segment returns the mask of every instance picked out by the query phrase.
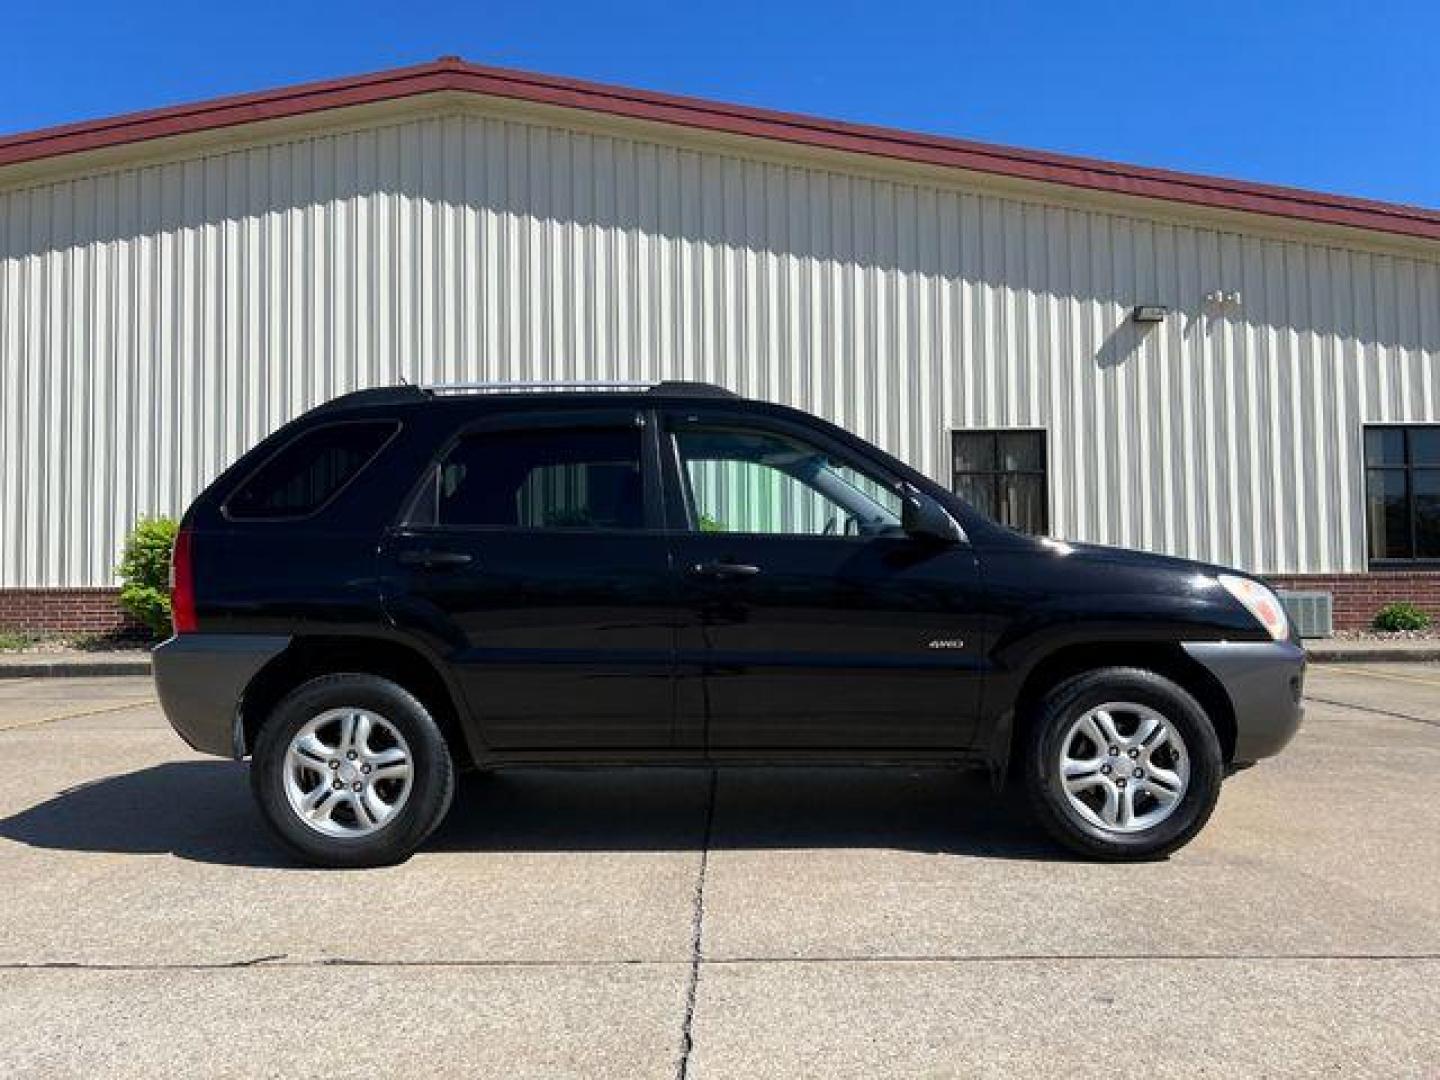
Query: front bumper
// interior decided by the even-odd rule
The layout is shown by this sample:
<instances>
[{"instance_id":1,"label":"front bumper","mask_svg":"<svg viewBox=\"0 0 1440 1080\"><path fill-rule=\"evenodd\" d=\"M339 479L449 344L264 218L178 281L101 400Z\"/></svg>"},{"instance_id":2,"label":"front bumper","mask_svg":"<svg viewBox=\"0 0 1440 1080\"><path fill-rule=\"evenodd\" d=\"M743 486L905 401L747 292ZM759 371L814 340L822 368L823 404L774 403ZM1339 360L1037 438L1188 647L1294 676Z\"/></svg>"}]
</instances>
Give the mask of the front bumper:
<instances>
[{"instance_id":1,"label":"front bumper","mask_svg":"<svg viewBox=\"0 0 1440 1080\"><path fill-rule=\"evenodd\" d=\"M1221 642L1185 643L1182 648L1218 680L1231 701L1236 727L1236 741L1233 764L1247 764L1278 753L1290 742L1300 725L1303 715L1302 697L1306 657L1302 647L1291 641L1277 642Z\"/></svg>"},{"instance_id":2,"label":"front bumper","mask_svg":"<svg viewBox=\"0 0 1440 1080\"><path fill-rule=\"evenodd\" d=\"M198 752L236 758L245 756L240 706L246 688L263 666L290 645L289 636L256 635L188 634L167 639L152 652L152 665L159 701L168 720L185 742Z\"/></svg>"}]
</instances>

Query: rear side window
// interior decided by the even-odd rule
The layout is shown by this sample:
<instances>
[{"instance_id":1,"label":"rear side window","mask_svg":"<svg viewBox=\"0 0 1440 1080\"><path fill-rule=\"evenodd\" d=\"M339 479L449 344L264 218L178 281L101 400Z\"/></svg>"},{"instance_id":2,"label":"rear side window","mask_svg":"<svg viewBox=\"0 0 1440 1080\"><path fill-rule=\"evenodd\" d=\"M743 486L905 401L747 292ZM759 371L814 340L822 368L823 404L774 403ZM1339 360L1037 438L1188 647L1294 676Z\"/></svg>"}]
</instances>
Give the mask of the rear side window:
<instances>
[{"instance_id":1,"label":"rear side window","mask_svg":"<svg viewBox=\"0 0 1440 1080\"><path fill-rule=\"evenodd\" d=\"M435 469L411 517L412 524L558 529L639 529L645 526L640 431L636 427L583 429L545 429L478 434L464 437Z\"/></svg>"},{"instance_id":2,"label":"rear side window","mask_svg":"<svg viewBox=\"0 0 1440 1080\"><path fill-rule=\"evenodd\" d=\"M229 498L224 508L228 518L240 520L304 518L318 511L360 473L394 434L400 425L393 421L360 421L331 424L311 429L290 442L252 473Z\"/></svg>"}]
</instances>

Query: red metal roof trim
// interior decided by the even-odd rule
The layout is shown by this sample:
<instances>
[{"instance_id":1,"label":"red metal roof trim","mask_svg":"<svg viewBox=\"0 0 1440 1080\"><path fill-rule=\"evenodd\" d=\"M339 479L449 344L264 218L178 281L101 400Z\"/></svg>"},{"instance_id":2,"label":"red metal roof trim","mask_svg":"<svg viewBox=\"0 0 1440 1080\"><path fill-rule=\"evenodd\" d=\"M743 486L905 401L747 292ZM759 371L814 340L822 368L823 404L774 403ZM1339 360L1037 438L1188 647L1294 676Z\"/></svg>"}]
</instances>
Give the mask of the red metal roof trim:
<instances>
[{"instance_id":1,"label":"red metal roof trim","mask_svg":"<svg viewBox=\"0 0 1440 1080\"><path fill-rule=\"evenodd\" d=\"M72 124L0 138L0 167L85 151L441 91L471 92L708 130L1095 190L1358 228L1429 239L1440 239L1440 211L1389 203L953 139L482 66L447 58L428 64Z\"/></svg>"}]
</instances>

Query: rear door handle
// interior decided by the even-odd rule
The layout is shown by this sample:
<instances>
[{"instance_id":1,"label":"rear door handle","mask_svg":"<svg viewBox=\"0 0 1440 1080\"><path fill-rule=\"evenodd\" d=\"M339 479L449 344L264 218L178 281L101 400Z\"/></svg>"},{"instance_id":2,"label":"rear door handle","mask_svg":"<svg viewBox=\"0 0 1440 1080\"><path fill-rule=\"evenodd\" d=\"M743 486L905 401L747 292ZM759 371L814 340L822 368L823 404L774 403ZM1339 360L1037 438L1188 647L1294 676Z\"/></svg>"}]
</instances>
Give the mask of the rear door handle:
<instances>
[{"instance_id":1,"label":"rear door handle","mask_svg":"<svg viewBox=\"0 0 1440 1080\"><path fill-rule=\"evenodd\" d=\"M692 575L719 579L752 577L758 575L761 571L759 567L751 564L743 564L718 561L711 561L693 564L689 571Z\"/></svg>"},{"instance_id":2,"label":"rear door handle","mask_svg":"<svg viewBox=\"0 0 1440 1080\"><path fill-rule=\"evenodd\" d=\"M455 567L469 564L472 560L472 556L462 552L444 551L428 549L406 550L399 553L398 561L403 564L431 568Z\"/></svg>"}]
</instances>

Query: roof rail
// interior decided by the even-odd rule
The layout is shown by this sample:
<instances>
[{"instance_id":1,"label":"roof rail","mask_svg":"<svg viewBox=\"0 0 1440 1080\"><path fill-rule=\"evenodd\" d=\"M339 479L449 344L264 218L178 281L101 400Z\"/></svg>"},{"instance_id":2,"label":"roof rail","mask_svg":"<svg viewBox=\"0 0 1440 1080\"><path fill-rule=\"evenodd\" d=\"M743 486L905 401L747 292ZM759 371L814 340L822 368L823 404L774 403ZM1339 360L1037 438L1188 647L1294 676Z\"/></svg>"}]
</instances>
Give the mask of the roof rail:
<instances>
[{"instance_id":1,"label":"roof rail","mask_svg":"<svg viewBox=\"0 0 1440 1080\"><path fill-rule=\"evenodd\" d=\"M709 383L673 380L657 382L614 380L510 380L512 381L439 383L426 385L402 384L367 388L345 393L318 405L317 409L370 405L398 404L423 400L438 396L471 393L521 393L537 391L627 391L659 396L738 399L740 395L723 387Z\"/></svg>"},{"instance_id":2,"label":"roof rail","mask_svg":"<svg viewBox=\"0 0 1440 1080\"><path fill-rule=\"evenodd\" d=\"M649 390L653 384L645 381L599 380L509 380L505 381L471 381L425 384L422 389L435 394L450 394L480 392L527 392L541 390Z\"/></svg>"},{"instance_id":3,"label":"roof rail","mask_svg":"<svg viewBox=\"0 0 1440 1080\"><path fill-rule=\"evenodd\" d=\"M509 380L503 381L461 382L427 384L419 389L437 395L472 393L522 393L536 391L639 391L659 395L736 398L740 395L720 386L701 382L665 381L658 382L625 380Z\"/></svg>"}]
</instances>

